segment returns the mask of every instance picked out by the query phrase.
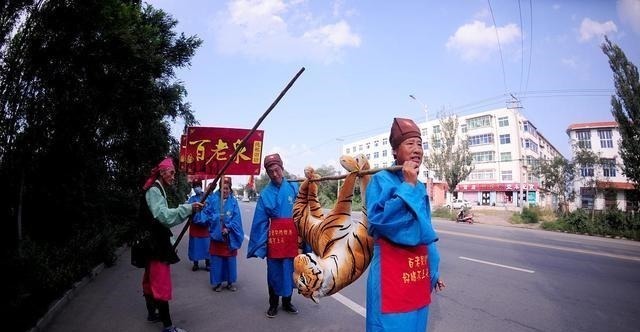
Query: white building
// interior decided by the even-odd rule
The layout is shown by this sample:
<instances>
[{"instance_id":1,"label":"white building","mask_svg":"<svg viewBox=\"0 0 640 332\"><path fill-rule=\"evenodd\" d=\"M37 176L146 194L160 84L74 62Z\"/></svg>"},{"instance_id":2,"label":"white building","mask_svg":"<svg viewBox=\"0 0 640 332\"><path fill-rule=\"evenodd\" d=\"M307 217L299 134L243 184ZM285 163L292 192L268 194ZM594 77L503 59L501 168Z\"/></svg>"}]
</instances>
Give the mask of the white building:
<instances>
[{"instance_id":1,"label":"white building","mask_svg":"<svg viewBox=\"0 0 640 332\"><path fill-rule=\"evenodd\" d=\"M522 193L528 204L549 205L555 203L552 197L541 195L539 188L539 180L530 172L539 159L552 159L560 154L536 128L532 123L528 120L515 108L502 108L458 117L458 137L468 140L472 157L474 161L474 169L467 179L457 186L457 196L479 205L519 206L518 192ZM362 153L366 155L373 168L382 168L390 166L393 162L392 150L388 140L389 132L347 143L342 146L342 153L352 155ZM440 132L440 119L436 119L417 124L422 130L423 147L427 156L430 151L431 135ZM427 178L435 176L432 171L429 175L423 164L419 179L426 183ZM434 182L442 182L436 178ZM436 205L444 202L435 202Z\"/></svg>"},{"instance_id":2,"label":"white building","mask_svg":"<svg viewBox=\"0 0 640 332\"><path fill-rule=\"evenodd\" d=\"M634 187L622 173L620 167L622 161L619 155L619 143L621 138L617 122L596 122L571 124L566 131L572 146L589 150L595 153L600 160L599 164L593 165L582 165L576 175L576 180L573 185L576 196L574 203L574 208L583 208L601 210L608 208L617 208L621 210L637 210L639 197Z\"/></svg>"}]
</instances>

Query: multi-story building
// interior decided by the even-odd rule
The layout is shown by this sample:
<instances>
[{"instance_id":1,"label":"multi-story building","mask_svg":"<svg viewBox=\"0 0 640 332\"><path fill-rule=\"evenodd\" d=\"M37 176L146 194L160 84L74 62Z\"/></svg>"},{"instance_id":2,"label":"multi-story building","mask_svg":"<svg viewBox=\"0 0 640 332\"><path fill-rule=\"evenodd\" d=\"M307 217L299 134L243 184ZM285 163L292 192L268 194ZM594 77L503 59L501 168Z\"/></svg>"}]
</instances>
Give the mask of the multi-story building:
<instances>
[{"instance_id":1,"label":"multi-story building","mask_svg":"<svg viewBox=\"0 0 640 332\"><path fill-rule=\"evenodd\" d=\"M545 205L554 203L553 198L548 195L543 195L539 187L539 180L532 171L539 159L552 159L561 153L539 132L533 124L522 115L517 108L502 108L458 117L458 139L467 139L474 166L472 173L456 187L457 196L479 205L519 206L521 202L517 197L524 197L523 203ZM361 153L367 156L373 168L382 168L390 166L393 162L391 147L388 141L389 133L384 133L347 143L342 146L342 153L353 155ZM423 147L427 156L430 152L431 137L440 135L440 119L435 119L418 124L422 131ZM430 172L422 165L419 179L428 184L431 177L435 183L442 183L441 179L435 178L434 172Z\"/></svg>"},{"instance_id":2,"label":"multi-story building","mask_svg":"<svg viewBox=\"0 0 640 332\"><path fill-rule=\"evenodd\" d=\"M637 210L639 197L634 187L622 173L620 167L622 161L619 155L619 143L621 139L617 122L605 122L575 123L570 125L566 131L573 149L574 154L581 149L589 151L599 160L595 163L587 162L579 166L574 183L574 190L576 197L573 208L584 208L600 210L607 208L617 208L621 210Z\"/></svg>"}]
</instances>

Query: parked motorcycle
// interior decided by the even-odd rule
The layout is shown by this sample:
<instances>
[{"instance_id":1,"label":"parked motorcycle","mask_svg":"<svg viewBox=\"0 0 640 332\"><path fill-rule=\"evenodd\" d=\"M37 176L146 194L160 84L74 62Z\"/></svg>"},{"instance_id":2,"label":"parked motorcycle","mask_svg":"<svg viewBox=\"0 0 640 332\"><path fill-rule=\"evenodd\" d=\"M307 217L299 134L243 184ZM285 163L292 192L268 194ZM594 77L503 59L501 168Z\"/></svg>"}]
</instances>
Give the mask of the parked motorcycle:
<instances>
[{"instance_id":1,"label":"parked motorcycle","mask_svg":"<svg viewBox=\"0 0 640 332\"><path fill-rule=\"evenodd\" d=\"M473 214L465 209L460 209L460 211L457 216L456 218L456 222L463 222L471 224L474 223L473 216Z\"/></svg>"}]
</instances>

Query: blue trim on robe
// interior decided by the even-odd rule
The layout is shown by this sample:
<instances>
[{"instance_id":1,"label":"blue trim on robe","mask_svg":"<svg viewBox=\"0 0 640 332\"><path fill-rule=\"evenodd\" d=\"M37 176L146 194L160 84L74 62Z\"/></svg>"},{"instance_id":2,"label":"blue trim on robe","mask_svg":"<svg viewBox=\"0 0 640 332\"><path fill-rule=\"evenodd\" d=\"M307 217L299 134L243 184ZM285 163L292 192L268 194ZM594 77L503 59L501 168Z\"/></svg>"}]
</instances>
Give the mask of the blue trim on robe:
<instances>
[{"instance_id":1,"label":"blue trim on robe","mask_svg":"<svg viewBox=\"0 0 640 332\"><path fill-rule=\"evenodd\" d=\"M430 204L424 184L419 181L414 186L403 181L402 171L393 172L381 171L373 175L366 191L366 202L369 222L368 233L376 239L383 237L395 243L407 246L428 245L429 265L432 290L439 277L439 264L440 258L436 243L438 239L431 222ZM381 309L380 247L374 242L374 253L369 268L367 288L366 331L418 331L422 332L426 330L428 319L428 306L406 313L382 314Z\"/></svg>"},{"instance_id":2,"label":"blue trim on robe","mask_svg":"<svg viewBox=\"0 0 640 332\"><path fill-rule=\"evenodd\" d=\"M267 246L269 222L270 218L291 218L293 214L293 206L298 190L298 184L284 179L279 188L271 182L263 189L257 202L252 223L248 248L247 253L247 258L257 257L258 258L265 258L267 255ZM290 296L295 285L293 281L293 258L277 259L271 259L267 258L267 279L268 285L274 289L275 293L279 296Z\"/></svg>"}]
</instances>

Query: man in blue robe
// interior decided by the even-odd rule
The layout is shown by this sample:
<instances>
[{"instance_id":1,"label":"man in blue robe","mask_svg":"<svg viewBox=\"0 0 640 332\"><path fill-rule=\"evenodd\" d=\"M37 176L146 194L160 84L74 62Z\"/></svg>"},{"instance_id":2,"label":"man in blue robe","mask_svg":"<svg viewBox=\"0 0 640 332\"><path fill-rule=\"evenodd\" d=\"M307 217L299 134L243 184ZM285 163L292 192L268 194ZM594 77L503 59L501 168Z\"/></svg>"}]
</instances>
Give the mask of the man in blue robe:
<instances>
[{"instance_id":1,"label":"man in blue robe","mask_svg":"<svg viewBox=\"0 0 640 332\"><path fill-rule=\"evenodd\" d=\"M231 291L236 291L237 287L233 284L237 281L237 252L244 240L244 232L242 226L241 215L237 200L232 193L232 181L230 177L225 177L222 188L208 198L206 206L202 211L210 226L210 234L211 244L209 249L211 265L210 276L210 281L214 291L219 292L222 290L222 283L227 282L226 288Z\"/></svg>"},{"instance_id":2,"label":"man in blue robe","mask_svg":"<svg viewBox=\"0 0 640 332\"><path fill-rule=\"evenodd\" d=\"M373 175L366 191L366 205L368 213L368 233L374 237L374 253L370 264L367 288L366 331L425 331L427 327L429 306L432 289L441 290L446 286L439 276L439 255L436 244L438 238L431 223L430 207L425 185L417 179L419 168L423 158L423 150L420 130L412 120L408 119L395 118L391 129L390 142L396 165L402 165L402 169L397 171L381 171Z\"/></svg>"},{"instance_id":3,"label":"man in blue robe","mask_svg":"<svg viewBox=\"0 0 640 332\"><path fill-rule=\"evenodd\" d=\"M297 233L292 217L294 201L298 191L297 183L286 181L283 176L283 162L277 153L266 156L263 163L270 181L262 191L256 205L250 235L247 257L267 258L267 277L269 296L269 306L266 317L272 318L277 315L279 302L279 298L282 297L282 310L296 315L298 311L291 301L292 291L295 286L293 279L293 258L298 254Z\"/></svg>"}]
</instances>

